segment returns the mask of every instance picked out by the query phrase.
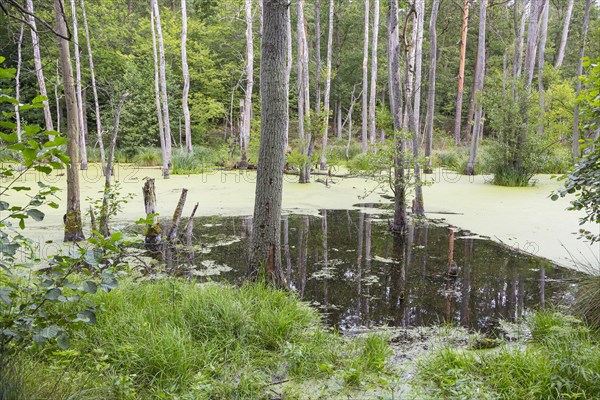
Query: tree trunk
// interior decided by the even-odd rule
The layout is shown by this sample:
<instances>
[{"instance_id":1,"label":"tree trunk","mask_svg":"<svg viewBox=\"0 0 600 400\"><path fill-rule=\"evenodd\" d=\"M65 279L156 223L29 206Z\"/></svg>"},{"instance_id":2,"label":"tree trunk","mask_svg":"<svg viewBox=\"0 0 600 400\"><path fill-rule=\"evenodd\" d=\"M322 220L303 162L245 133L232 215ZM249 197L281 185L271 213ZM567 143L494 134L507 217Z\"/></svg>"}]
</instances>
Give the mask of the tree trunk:
<instances>
[{"instance_id":1,"label":"tree trunk","mask_svg":"<svg viewBox=\"0 0 600 400\"><path fill-rule=\"evenodd\" d=\"M245 0L246 39L246 85L244 102L242 120L241 141L242 146L241 151L241 157L240 168L244 169L248 167L247 155L250 138L250 134L252 110L252 98L254 78L254 57L253 34L252 0Z\"/></svg>"},{"instance_id":2,"label":"tree trunk","mask_svg":"<svg viewBox=\"0 0 600 400\"><path fill-rule=\"evenodd\" d=\"M59 90L58 89L61 84L62 84L62 80L60 76L59 64L59 60L57 57L56 62L56 82L54 85L54 92L56 111L56 130L61 133L61 119Z\"/></svg>"},{"instance_id":3,"label":"tree trunk","mask_svg":"<svg viewBox=\"0 0 600 400\"><path fill-rule=\"evenodd\" d=\"M21 142L22 137L21 126L21 119L19 107L20 107L20 78L22 59L22 46L24 29L24 25L23 21L20 25L18 41L17 42L17 65L15 77L15 98L17 102L14 107L15 113L16 130L17 134L18 142Z\"/></svg>"},{"instance_id":4,"label":"tree trunk","mask_svg":"<svg viewBox=\"0 0 600 400\"><path fill-rule=\"evenodd\" d=\"M574 2L574 0L569 0L563 28L562 33L560 45L557 54L556 61L553 68L558 69L562 65L565 53L566 46L569 32L569 28L571 19Z\"/></svg>"},{"instance_id":5,"label":"tree trunk","mask_svg":"<svg viewBox=\"0 0 600 400\"><path fill-rule=\"evenodd\" d=\"M370 95L368 115L369 131L369 141L373 151L375 151L376 125L376 97L377 93L378 45L379 20L380 16L380 0L374 0L373 23L371 65L371 72Z\"/></svg>"},{"instance_id":6,"label":"tree trunk","mask_svg":"<svg viewBox=\"0 0 600 400\"><path fill-rule=\"evenodd\" d=\"M304 0L298 0L298 30L299 46L301 42L301 51L298 52L299 57L299 61L302 65L301 71L302 75L298 82L302 81L302 91L298 94L304 97L303 102L303 120L308 126L308 130L303 137L302 145L302 152L306 159L300 168L299 183L309 183L312 163L312 155L314 147L315 136L312 131L312 126L310 117L311 111L310 105L309 62L309 54L307 36L306 19L304 15Z\"/></svg>"},{"instance_id":7,"label":"tree trunk","mask_svg":"<svg viewBox=\"0 0 600 400\"><path fill-rule=\"evenodd\" d=\"M475 175L475 167L482 120L482 109L481 98L484 82L485 60L486 23L487 9L487 0L481 0L480 6L479 25L478 47L477 52L477 61L475 73L475 101L477 105L473 127L471 141L469 157L465 172L468 175Z\"/></svg>"},{"instance_id":8,"label":"tree trunk","mask_svg":"<svg viewBox=\"0 0 600 400\"><path fill-rule=\"evenodd\" d=\"M518 0L514 2L514 19L515 39L513 65L513 77L516 78L520 77L522 68L523 60L523 47L525 27L527 12L526 14L527 6L530 0L522 0L522 9L519 14ZM519 20L519 16L520 14L520 23Z\"/></svg>"},{"instance_id":9,"label":"tree trunk","mask_svg":"<svg viewBox=\"0 0 600 400\"><path fill-rule=\"evenodd\" d=\"M286 69L287 79L286 81L289 88L293 63L292 35L291 16L291 5L287 10L287 29L286 33L288 46L287 51L287 64ZM286 131L287 134L286 139L286 150L289 142L289 118L288 120L288 128ZM261 38L262 36L262 0L260 1L261 23ZM288 116L290 111L288 110ZM289 102L288 105L289 108Z\"/></svg>"},{"instance_id":10,"label":"tree trunk","mask_svg":"<svg viewBox=\"0 0 600 400\"><path fill-rule=\"evenodd\" d=\"M585 45L589 24L589 17L592 0L586 0L584 18L580 45L579 58L577 73L577 77L580 77L583 73L583 58L585 54ZM573 156L576 161L580 157L579 144L579 105L576 101L574 112L574 119L572 139L572 148ZM576 97L578 97L581 90L582 85L580 80L577 80L576 89Z\"/></svg>"},{"instance_id":11,"label":"tree trunk","mask_svg":"<svg viewBox=\"0 0 600 400\"><path fill-rule=\"evenodd\" d=\"M27 16L28 24L31 29L32 42L34 59L34 65L40 93L41 96L48 97L44 76L40 51L39 37L37 31L36 21L34 17L34 13L33 0L26 0L26 8L29 15ZM54 130L51 112L48 100L43 101L43 109L45 125L46 130L50 131Z\"/></svg>"},{"instance_id":12,"label":"tree trunk","mask_svg":"<svg viewBox=\"0 0 600 400\"><path fill-rule=\"evenodd\" d=\"M91 43L88 24L85 9L84 0L81 0L81 4L82 14L87 46L91 79L92 89L94 100L96 124L97 136L102 168L104 174L106 170L106 162L103 138L102 135L102 128L98 96L96 84L95 73Z\"/></svg>"},{"instance_id":13,"label":"tree trunk","mask_svg":"<svg viewBox=\"0 0 600 400\"><path fill-rule=\"evenodd\" d=\"M367 144L368 124L368 94L369 96L368 87L368 61L369 53L368 55L369 39L369 13L370 9L369 0L365 0L364 38L363 59L362 70L363 74L362 93L362 133L361 140L363 153L367 152L368 148Z\"/></svg>"},{"instance_id":14,"label":"tree trunk","mask_svg":"<svg viewBox=\"0 0 600 400\"><path fill-rule=\"evenodd\" d=\"M543 4L538 4L545 0L541 0L537 1L533 0L530 3L530 9L529 24L527 36L527 43L525 57L525 71L527 79L526 82L526 87L529 88L533 80L535 66L538 38L538 19L540 8Z\"/></svg>"},{"instance_id":15,"label":"tree trunk","mask_svg":"<svg viewBox=\"0 0 600 400\"><path fill-rule=\"evenodd\" d=\"M466 52L468 27L469 11L469 0L464 0L463 5L463 10L461 34L461 43L459 61L458 86L454 126L454 138L455 144L460 144L460 138L462 115L463 92L464 88L464 76Z\"/></svg>"},{"instance_id":16,"label":"tree trunk","mask_svg":"<svg viewBox=\"0 0 600 400\"><path fill-rule=\"evenodd\" d=\"M325 170L327 169L326 158L327 142L328 138L329 124L330 100L332 71L332 58L333 36L334 3L334 0L330 0L329 13L329 26L327 48L327 65L324 100L324 128L322 150L320 169Z\"/></svg>"},{"instance_id":17,"label":"tree trunk","mask_svg":"<svg viewBox=\"0 0 600 400\"><path fill-rule=\"evenodd\" d=\"M427 113L426 117L424 134L425 136L425 156L427 159L427 165L425 169L425 173L432 173L432 163L433 131L435 108L435 91L437 67L437 37L436 26L440 0L434 0L433 2L429 28L430 40L430 63L428 85Z\"/></svg>"},{"instance_id":18,"label":"tree trunk","mask_svg":"<svg viewBox=\"0 0 600 400\"><path fill-rule=\"evenodd\" d=\"M80 140L81 168L83 170L87 170L88 166L86 145L85 126L88 122L84 120L81 75L80 48L79 44L78 29L76 6L75 0L70 0L72 16L73 28L74 53L76 73L76 91Z\"/></svg>"},{"instance_id":19,"label":"tree trunk","mask_svg":"<svg viewBox=\"0 0 600 400\"><path fill-rule=\"evenodd\" d=\"M160 62L159 67L159 73L160 89L162 101L163 124L164 130L164 137L165 153L167 161L167 169L164 173L164 178L169 178L171 165L172 145L168 100L167 90L165 53L160 16L160 12L158 4L158 0L152 0L154 3L154 10L155 24L159 58Z\"/></svg>"},{"instance_id":20,"label":"tree trunk","mask_svg":"<svg viewBox=\"0 0 600 400\"><path fill-rule=\"evenodd\" d=\"M185 143L187 153L193 153L191 131L190 113L188 104L188 100L190 85L189 69L187 59L187 11L186 0L181 0L182 28L181 45L182 67L182 74L184 79L182 100L182 105L184 120Z\"/></svg>"},{"instance_id":21,"label":"tree trunk","mask_svg":"<svg viewBox=\"0 0 600 400\"><path fill-rule=\"evenodd\" d=\"M425 0L415 0L415 4L417 16L417 36L415 46L415 63L414 98L415 137L415 141L420 135L421 130L420 115L422 72L422 62L424 21L425 7Z\"/></svg>"},{"instance_id":22,"label":"tree trunk","mask_svg":"<svg viewBox=\"0 0 600 400\"><path fill-rule=\"evenodd\" d=\"M172 222L167 234L166 238L168 242L173 243L177 237L180 222L187 197L188 190L184 188L181 193L178 203L176 207L172 218Z\"/></svg>"},{"instance_id":23,"label":"tree trunk","mask_svg":"<svg viewBox=\"0 0 600 400\"><path fill-rule=\"evenodd\" d=\"M109 150L105 172L105 181L103 201L99 220L101 232L104 238L110 236L110 232L108 223L109 221L109 193L113 169L114 155L118 132L121 111L125 101L128 96L128 93L124 93L121 97L115 113L113 129L109 144Z\"/></svg>"},{"instance_id":24,"label":"tree trunk","mask_svg":"<svg viewBox=\"0 0 600 400\"><path fill-rule=\"evenodd\" d=\"M322 77L321 52L321 31L320 0L315 0L315 18L314 22L315 28L315 60L316 64L315 73L315 112L320 114L321 110L321 81Z\"/></svg>"},{"instance_id":25,"label":"tree trunk","mask_svg":"<svg viewBox=\"0 0 600 400\"><path fill-rule=\"evenodd\" d=\"M304 28L304 13L303 8L304 0L298 0L297 7L297 51L298 63L297 67L298 93L298 126L299 136L302 142L305 137L304 119L305 115L304 107L310 107L310 105L305 105L304 87L306 84L304 80L304 42L305 33Z\"/></svg>"},{"instance_id":26,"label":"tree trunk","mask_svg":"<svg viewBox=\"0 0 600 400\"><path fill-rule=\"evenodd\" d=\"M255 279L260 275L279 287L287 287L281 264L280 238L283 173L285 157L286 132L288 117L288 89L286 77L286 63L287 39L286 32L288 0L267 0L264 4L264 28L261 46L261 73L260 80L261 102L261 131L253 223L253 233L249 250L249 277ZM259 272L259 267L265 269Z\"/></svg>"},{"instance_id":27,"label":"tree trunk","mask_svg":"<svg viewBox=\"0 0 600 400\"><path fill-rule=\"evenodd\" d=\"M541 136L544 130L544 125L545 103L544 94L545 96L544 78L545 56L545 52L547 37L548 24L550 4L547 0L543 7L541 17L541 25L539 46L538 55L538 85L539 97L540 117L542 117L539 126L538 132Z\"/></svg>"},{"instance_id":28,"label":"tree trunk","mask_svg":"<svg viewBox=\"0 0 600 400\"><path fill-rule=\"evenodd\" d=\"M399 132L402 128L402 111L400 73L399 41L398 20L398 0L390 0L390 15L388 29L388 44L391 57L391 67L390 104L394 122L394 131ZM395 133L394 138L395 153L394 160L394 218L391 227L392 232L403 234L406 230L407 225L406 210L406 192L404 184L405 176L405 165L404 154L406 145L404 139L399 135Z\"/></svg>"},{"instance_id":29,"label":"tree trunk","mask_svg":"<svg viewBox=\"0 0 600 400\"><path fill-rule=\"evenodd\" d=\"M70 56L69 42L64 38L68 36L68 33L62 0L54 0L54 9L58 34L57 38L61 63L63 81L67 113L67 153L70 158L67 170L67 202L66 213L64 217L65 228L64 237L64 242L77 242L85 239L82 230L82 224L80 204L80 193L78 155L79 147L79 135L77 103Z\"/></svg>"},{"instance_id":30,"label":"tree trunk","mask_svg":"<svg viewBox=\"0 0 600 400\"><path fill-rule=\"evenodd\" d=\"M146 214L147 218L153 220L147 227L145 234L145 241L146 245L151 247L154 251L161 241L161 229L160 222L157 211L155 188L155 179L147 179L143 188L143 194Z\"/></svg>"},{"instance_id":31,"label":"tree trunk","mask_svg":"<svg viewBox=\"0 0 600 400\"><path fill-rule=\"evenodd\" d=\"M161 103L160 78L157 46L156 39L156 28L154 6L154 2L157 0L150 0L150 7L151 27L153 50L155 94L155 102L156 106L159 131L159 137L160 141L163 165L163 177L168 180L170 176L169 160L165 139L165 133L162 108Z\"/></svg>"}]
</instances>

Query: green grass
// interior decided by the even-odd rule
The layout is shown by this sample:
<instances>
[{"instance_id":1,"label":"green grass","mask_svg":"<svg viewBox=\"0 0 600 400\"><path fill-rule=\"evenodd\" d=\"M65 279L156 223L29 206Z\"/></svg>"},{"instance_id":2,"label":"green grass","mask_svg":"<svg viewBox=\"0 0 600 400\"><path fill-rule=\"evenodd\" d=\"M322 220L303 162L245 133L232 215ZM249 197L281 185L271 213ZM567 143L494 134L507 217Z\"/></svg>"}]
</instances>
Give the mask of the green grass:
<instances>
[{"instance_id":1,"label":"green grass","mask_svg":"<svg viewBox=\"0 0 600 400\"><path fill-rule=\"evenodd\" d=\"M540 311L532 315L523 323L525 331L530 331L530 339L524 342L506 343L496 349L470 351L472 350L445 348L438 350L418 364L417 373L417 381L422 392L431 398L526 399L591 399L600 397L600 340L597 333L592 332L582 323L574 318L552 311Z\"/></svg>"},{"instance_id":2,"label":"green grass","mask_svg":"<svg viewBox=\"0 0 600 400\"><path fill-rule=\"evenodd\" d=\"M9 369L0 389L10 386L15 398L76 399L180 398L185 399L268 399L269 382L287 379L294 381L341 376L347 371L357 370L361 382L371 373L382 371L389 352L385 338L375 335L350 343L324 327L317 312L291 294L273 289L261 284L248 284L240 288L218 284L196 284L188 281L168 279L154 282L136 283L128 280L111 293L102 293L95 296L95 303L103 305L96 324L87 327L72 338L70 350L62 351L56 348L32 349L25 354Z\"/></svg>"},{"instance_id":3,"label":"green grass","mask_svg":"<svg viewBox=\"0 0 600 400\"><path fill-rule=\"evenodd\" d=\"M139 166L147 167L154 166L158 166L162 165L162 155L160 149L151 147L144 147L146 148L141 148L133 158L133 163Z\"/></svg>"},{"instance_id":4,"label":"green grass","mask_svg":"<svg viewBox=\"0 0 600 400\"><path fill-rule=\"evenodd\" d=\"M576 300L572 307L572 311L594 328L600 329L600 274L598 270L594 271L588 271L591 273L578 279L575 296Z\"/></svg>"}]
</instances>

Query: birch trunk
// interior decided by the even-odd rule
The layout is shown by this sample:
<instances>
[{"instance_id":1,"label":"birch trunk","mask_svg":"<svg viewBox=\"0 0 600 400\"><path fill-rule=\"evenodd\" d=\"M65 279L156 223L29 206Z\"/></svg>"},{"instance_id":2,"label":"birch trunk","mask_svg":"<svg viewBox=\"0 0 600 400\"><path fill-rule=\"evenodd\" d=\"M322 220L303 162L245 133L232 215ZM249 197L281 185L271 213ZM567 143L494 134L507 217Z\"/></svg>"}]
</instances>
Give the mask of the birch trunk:
<instances>
[{"instance_id":1,"label":"birch trunk","mask_svg":"<svg viewBox=\"0 0 600 400\"><path fill-rule=\"evenodd\" d=\"M304 22L303 0L298 0L297 7L297 55L298 59L297 68L298 92L298 126L299 136L302 141L305 137L304 118L305 113L304 94L304 61L303 63L304 55Z\"/></svg>"},{"instance_id":2,"label":"birch trunk","mask_svg":"<svg viewBox=\"0 0 600 400\"><path fill-rule=\"evenodd\" d=\"M39 37L37 31L36 21L34 17L34 13L33 0L26 0L26 8L29 15L27 15L28 24L31 28L32 44L33 50L35 71L40 93L41 96L48 97L47 92L46 85L44 77L40 51ZM54 130L51 111L48 100L43 101L43 109L45 125L46 130L50 131Z\"/></svg>"},{"instance_id":3,"label":"birch trunk","mask_svg":"<svg viewBox=\"0 0 600 400\"><path fill-rule=\"evenodd\" d=\"M155 21L154 2L157 0L150 0L150 7L151 27L153 50L155 93L155 101L157 113L157 118L159 130L159 137L160 141L163 165L163 177L168 180L170 176L169 167L169 158L168 158L165 140L165 133L163 119L163 115L160 97L161 97L160 86L160 77L158 63L158 55L156 39L156 26Z\"/></svg>"},{"instance_id":4,"label":"birch trunk","mask_svg":"<svg viewBox=\"0 0 600 400\"><path fill-rule=\"evenodd\" d=\"M368 55L369 41L369 15L370 7L369 0L365 0L364 38L363 57L362 70L363 74L362 93L362 134L361 138L362 150L363 153L367 152L368 148L367 144L368 124L368 82L368 61L369 53Z\"/></svg>"},{"instance_id":5,"label":"birch trunk","mask_svg":"<svg viewBox=\"0 0 600 400\"><path fill-rule=\"evenodd\" d=\"M193 153L191 131L191 126L190 113L188 104L188 100L190 85L190 79L187 58L187 0L181 0L182 28L181 46L182 66L182 73L184 82L183 86L182 105L184 120L185 144L187 153Z\"/></svg>"},{"instance_id":6,"label":"birch trunk","mask_svg":"<svg viewBox=\"0 0 600 400\"><path fill-rule=\"evenodd\" d=\"M526 12L529 0L523 0L522 3L521 12L519 13L518 2L515 0L514 7L515 46L514 50L513 67L513 77L517 78L521 76L522 65L523 61L523 50L525 26L527 13ZM519 20L519 16L520 14L520 23Z\"/></svg>"},{"instance_id":7,"label":"birch trunk","mask_svg":"<svg viewBox=\"0 0 600 400\"><path fill-rule=\"evenodd\" d=\"M485 60L486 23L487 9L487 0L481 0L480 7L478 44L477 55L478 59L475 74L475 80L476 84L475 89L475 101L477 105L473 127L471 141L469 157L465 172L468 175L475 175L475 167L482 120L482 111L481 96L484 82Z\"/></svg>"},{"instance_id":8,"label":"birch trunk","mask_svg":"<svg viewBox=\"0 0 600 400\"><path fill-rule=\"evenodd\" d=\"M378 39L380 11L380 0L374 0L373 19L372 47L371 52L371 71L370 94L368 115L369 131L369 140L372 151L375 151L376 125L376 97L377 93L378 65Z\"/></svg>"},{"instance_id":9,"label":"birch trunk","mask_svg":"<svg viewBox=\"0 0 600 400\"><path fill-rule=\"evenodd\" d=\"M331 87L332 67L332 57L333 35L334 4L334 0L330 0L329 11L329 26L327 48L327 66L324 99L324 117L325 123L323 137L322 153L321 157L320 170L327 170L326 158L326 154L328 137L330 102Z\"/></svg>"},{"instance_id":10,"label":"birch trunk","mask_svg":"<svg viewBox=\"0 0 600 400\"><path fill-rule=\"evenodd\" d=\"M390 104L394 122L394 144L395 148L394 165L394 218L391 227L392 232L403 234L406 230L407 225L406 210L406 190L404 185L405 175L405 165L404 154L406 145L404 139L397 134L402 128L402 113L400 71L399 42L398 19L398 0L390 0L390 13L388 29L388 46L391 57Z\"/></svg>"},{"instance_id":11,"label":"birch trunk","mask_svg":"<svg viewBox=\"0 0 600 400\"><path fill-rule=\"evenodd\" d=\"M310 179L312 159L312 155L314 148L314 143L316 138L312 131L311 120L310 118L311 114L310 100L309 51L307 37L306 19L304 15L304 0L299 0L299 36L302 40L302 52L298 52L302 57L302 84L304 100L304 121L308 126L308 132L305 132L305 136L302 145L302 151L306 159L300 169L299 179L299 183L309 183Z\"/></svg>"},{"instance_id":12,"label":"birch trunk","mask_svg":"<svg viewBox=\"0 0 600 400\"><path fill-rule=\"evenodd\" d=\"M545 101L544 94L545 96L544 78L545 56L545 52L547 36L549 13L550 6L549 1L546 1L543 7L541 17L541 25L538 55L538 86L539 98L540 116L543 117L545 113ZM542 118L539 124L538 132L541 136L544 130L544 119Z\"/></svg>"},{"instance_id":13,"label":"birch trunk","mask_svg":"<svg viewBox=\"0 0 600 400\"><path fill-rule=\"evenodd\" d=\"M566 13L565 20L562 32L561 40L557 54L556 61L554 65L554 69L558 69L562 65L564 58L567 41L569 32L569 28L571 19L574 2L574 0L569 0Z\"/></svg>"},{"instance_id":14,"label":"birch trunk","mask_svg":"<svg viewBox=\"0 0 600 400\"><path fill-rule=\"evenodd\" d=\"M582 32L579 55L579 59L577 73L577 77L581 76L583 72L583 58L585 54L585 45L589 24L589 17L592 0L586 0L586 2ZM572 148L573 156L575 160L580 156L579 145L579 105L576 101L574 112L574 120L572 136ZM580 80L577 80L576 89L576 97L578 97L581 90L582 85Z\"/></svg>"},{"instance_id":15,"label":"birch trunk","mask_svg":"<svg viewBox=\"0 0 600 400\"><path fill-rule=\"evenodd\" d=\"M89 29L86 16L84 0L81 0L81 4L82 14L87 46L91 79L92 89L94 100L96 124L97 136L103 174L106 173L106 163L104 145L102 134L102 126L99 105L95 74Z\"/></svg>"},{"instance_id":16,"label":"birch trunk","mask_svg":"<svg viewBox=\"0 0 600 400\"><path fill-rule=\"evenodd\" d=\"M167 168L163 175L167 180L170 176L172 145L168 100L166 78L166 66L164 46L160 16L160 12L158 4L158 0L152 0L154 4L153 5L155 20L155 24L159 58L160 62L159 67L159 73L160 89L162 101L163 124L164 130L164 137L165 153L167 161Z\"/></svg>"},{"instance_id":17,"label":"birch trunk","mask_svg":"<svg viewBox=\"0 0 600 400\"><path fill-rule=\"evenodd\" d=\"M285 162L285 149L288 114L288 89L286 76L287 26L287 10L290 0L269 0L264 3L264 28L261 47L261 75L260 79L261 103L261 129L260 144L253 223L253 232L249 252L248 276L252 279L262 276L276 286L287 288L286 280L282 270L280 242L282 193L283 183L283 170Z\"/></svg>"},{"instance_id":18,"label":"birch trunk","mask_svg":"<svg viewBox=\"0 0 600 400\"><path fill-rule=\"evenodd\" d=\"M78 124L80 140L81 168L83 171L88 169L85 129L86 122L84 118L81 76L80 45L79 45L78 28L76 6L75 0L70 0L72 16L73 28L74 53L76 73L76 92L78 115Z\"/></svg>"},{"instance_id":19,"label":"birch trunk","mask_svg":"<svg viewBox=\"0 0 600 400\"><path fill-rule=\"evenodd\" d=\"M62 0L54 0L54 9L58 34L57 38L61 64L67 114L67 153L70 158L67 168L67 200L66 213L64 217L65 230L64 235L64 242L77 242L85 239L82 230L82 224L80 202L79 165L78 166L79 137L78 116L77 103L70 56L69 42L64 38L68 36L68 32L66 24L66 16L63 12L64 8Z\"/></svg>"},{"instance_id":20,"label":"birch trunk","mask_svg":"<svg viewBox=\"0 0 600 400\"><path fill-rule=\"evenodd\" d=\"M420 117L421 93L422 75L422 59L424 22L425 6L425 0L415 0L415 4L417 16L417 34L415 46L415 67L414 100L414 111L415 125L414 140L417 140L420 135L421 130Z\"/></svg>"},{"instance_id":21,"label":"birch trunk","mask_svg":"<svg viewBox=\"0 0 600 400\"><path fill-rule=\"evenodd\" d=\"M18 141L20 143L22 139L20 109L20 78L22 59L22 46L24 30L24 23L21 23L19 33L17 44L17 65L15 77L15 98L18 103L14 105L15 115L16 129Z\"/></svg>"},{"instance_id":22,"label":"birch trunk","mask_svg":"<svg viewBox=\"0 0 600 400\"><path fill-rule=\"evenodd\" d=\"M321 108L321 82L322 76L321 53L321 31L320 0L315 0L315 22L314 20L315 28L315 60L316 64L315 73L315 112L320 114Z\"/></svg>"},{"instance_id":23,"label":"birch trunk","mask_svg":"<svg viewBox=\"0 0 600 400\"><path fill-rule=\"evenodd\" d=\"M530 9L529 24L527 36L527 43L525 57L525 71L527 79L526 82L526 87L530 88L533 78L535 66L538 38L538 19L540 7L540 3L544 0L537 1L533 0L530 3Z\"/></svg>"},{"instance_id":24,"label":"birch trunk","mask_svg":"<svg viewBox=\"0 0 600 400\"><path fill-rule=\"evenodd\" d=\"M432 162L431 158L432 154L433 138L433 129L435 109L435 91L437 67L437 35L436 26L440 0L434 0L433 2L429 28L430 40L430 63L428 85L428 89L427 110L424 133L425 137L425 156L427 159L427 165L425 169L425 173L432 173Z\"/></svg>"},{"instance_id":25,"label":"birch trunk","mask_svg":"<svg viewBox=\"0 0 600 400\"><path fill-rule=\"evenodd\" d=\"M287 62L286 69L287 79L286 81L289 88L293 63L292 33L291 18L291 5L287 10L287 26L286 33L288 46L287 49ZM263 9L262 4L262 0L260 0L261 26L260 35L262 38L262 20L262 11ZM288 128L286 131L286 149L289 142L289 118L288 120ZM290 113L289 110L289 102L288 105L288 117Z\"/></svg>"},{"instance_id":26,"label":"birch trunk","mask_svg":"<svg viewBox=\"0 0 600 400\"><path fill-rule=\"evenodd\" d=\"M405 76L405 98L403 122L403 128L407 133L413 128L410 124L410 114L414 114L414 109L408 104L407 99L410 98L412 103L412 98L414 91L415 54L415 46L417 35L417 22L414 7L412 12L409 17L412 15L412 26L410 43L408 42L404 36L403 43L405 47L405 63L406 67Z\"/></svg>"},{"instance_id":27,"label":"birch trunk","mask_svg":"<svg viewBox=\"0 0 600 400\"><path fill-rule=\"evenodd\" d=\"M248 167L247 155L250 138L251 119L252 111L252 98L254 79L254 57L253 34L252 4L252 0L245 0L246 35L246 85L242 120L241 141L242 145L241 152L242 158L241 156L240 168L244 169Z\"/></svg>"},{"instance_id":28,"label":"birch trunk","mask_svg":"<svg viewBox=\"0 0 600 400\"><path fill-rule=\"evenodd\" d=\"M461 34L461 43L459 61L458 86L454 126L454 138L455 144L460 144L460 138L462 115L463 92L464 88L464 75L468 27L469 11L469 0L464 0L463 5L463 10Z\"/></svg>"}]
</instances>

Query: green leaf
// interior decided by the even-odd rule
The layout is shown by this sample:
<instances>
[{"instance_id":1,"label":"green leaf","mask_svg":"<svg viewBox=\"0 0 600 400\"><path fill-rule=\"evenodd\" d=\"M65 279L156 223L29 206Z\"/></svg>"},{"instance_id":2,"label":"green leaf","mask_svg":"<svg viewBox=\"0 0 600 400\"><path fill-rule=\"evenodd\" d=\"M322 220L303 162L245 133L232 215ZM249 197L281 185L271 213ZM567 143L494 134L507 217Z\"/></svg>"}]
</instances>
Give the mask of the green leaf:
<instances>
[{"instance_id":1,"label":"green leaf","mask_svg":"<svg viewBox=\"0 0 600 400\"><path fill-rule=\"evenodd\" d=\"M97 284L92 281L85 281L82 285L82 290L90 294L92 294L96 293L97 289Z\"/></svg>"},{"instance_id":2,"label":"green leaf","mask_svg":"<svg viewBox=\"0 0 600 400\"><path fill-rule=\"evenodd\" d=\"M8 295L9 291L11 291L10 288L4 288L0 289L0 300L1 300L8 305L12 305L12 301Z\"/></svg>"},{"instance_id":3,"label":"green leaf","mask_svg":"<svg viewBox=\"0 0 600 400\"><path fill-rule=\"evenodd\" d=\"M91 310L83 310L77 314L77 319L81 321L85 322L89 324L92 324L96 322L96 318L95 313Z\"/></svg>"},{"instance_id":4,"label":"green leaf","mask_svg":"<svg viewBox=\"0 0 600 400\"><path fill-rule=\"evenodd\" d=\"M68 141L68 139L64 137L60 136L58 136L54 138L54 140L46 142L43 146L47 148L52 147L58 147L67 143Z\"/></svg>"},{"instance_id":5,"label":"green leaf","mask_svg":"<svg viewBox=\"0 0 600 400\"><path fill-rule=\"evenodd\" d=\"M70 340L68 335L66 333L62 333L62 334L58 336L57 341L58 346L62 349L64 350L69 348L70 344Z\"/></svg>"},{"instance_id":6,"label":"green leaf","mask_svg":"<svg viewBox=\"0 0 600 400\"><path fill-rule=\"evenodd\" d=\"M61 331L59 327L55 325L51 325L51 326L44 328L41 333L42 337L49 339L52 338L56 337L60 332Z\"/></svg>"},{"instance_id":7,"label":"green leaf","mask_svg":"<svg viewBox=\"0 0 600 400\"><path fill-rule=\"evenodd\" d=\"M45 299L52 301L56 301L58 298L62 293L61 289L59 288L53 288L48 291L45 296Z\"/></svg>"},{"instance_id":8,"label":"green leaf","mask_svg":"<svg viewBox=\"0 0 600 400\"><path fill-rule=\"evenodd\" d=\"M36 221L41 221L44 219L45 215L44 213L36 209L29 209L31 210L27 210L27 214Z\"/></svg>"},{"instance_id":9,"label":"green leaf","mask_svg":"<svg viewBox=\"0 0 600 400\"><path fill-rule=\"evenodd\" d=\"M30 102L33 104L42 103L44 101L48 100L48 98L46 96L38 95Z\"/></svg>"},{"instance_id":10,"label":"green leaf","mask_svg":"<svg viewBox=\"0 0 600 400\"><path fill-rule=\"evenodd\" d=\"M10 204L4 201L0 201L0 211L2 211L7 210L10 206Z\"/></svg>"}]
</instances>

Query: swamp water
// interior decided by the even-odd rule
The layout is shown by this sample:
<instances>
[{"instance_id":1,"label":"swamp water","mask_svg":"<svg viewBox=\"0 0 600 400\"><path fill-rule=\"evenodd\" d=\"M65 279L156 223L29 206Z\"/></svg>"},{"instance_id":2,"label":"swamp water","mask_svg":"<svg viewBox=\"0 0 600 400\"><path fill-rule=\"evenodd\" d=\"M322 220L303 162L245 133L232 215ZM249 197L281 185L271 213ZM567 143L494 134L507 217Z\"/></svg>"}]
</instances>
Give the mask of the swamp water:
<instances>
[{"instance_id":1,"label":"swamp water","mask_svg":"<svg viewBox=\"0 0 600 400\"><path fill-rule=\"evenodd\" d=\"M490 240L456 229L453 234L448 226L425 221L411 224L404 240L388 233L388 212L370 209L368 213L356 210L321 210L319 216L287 214L282 218L282 265L289 284L302 299L309 302L323 313L325 322L343 331L382 325L398 327L425 326L446 322L472 329L487 331L494 329L500 319L514 320L530 309L571 299L572 279L578 276L576 272L556 266L543 259L517 252ZM170 273L196 277L202 281L226 281L237 284L244 280L247 251L252 224L251 217L220 217L195 217L191 247L177 249L166 265ZM449 270L449 258L454 262Z\"/></svg>"}]
</instances>

